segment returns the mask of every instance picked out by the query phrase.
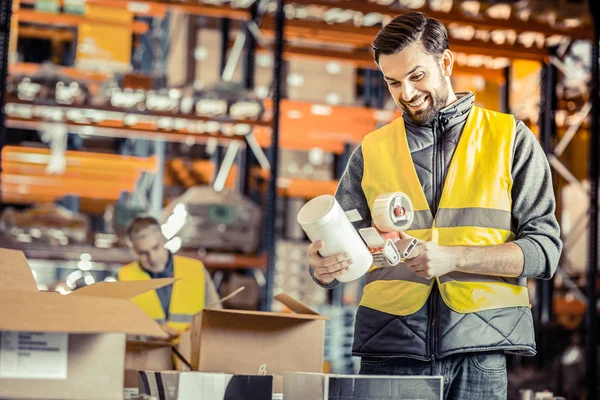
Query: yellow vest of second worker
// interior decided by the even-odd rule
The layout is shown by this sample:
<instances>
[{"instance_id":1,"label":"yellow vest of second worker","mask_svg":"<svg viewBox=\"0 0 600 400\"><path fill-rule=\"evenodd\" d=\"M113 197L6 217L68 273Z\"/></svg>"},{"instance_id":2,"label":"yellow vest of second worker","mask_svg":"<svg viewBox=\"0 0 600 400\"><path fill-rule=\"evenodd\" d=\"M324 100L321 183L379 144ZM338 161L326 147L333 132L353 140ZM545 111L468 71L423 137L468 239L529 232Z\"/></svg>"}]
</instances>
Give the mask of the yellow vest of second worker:
<instances>
[{"instance_id":1,"label":"yellow vest of second worker","mask_svg":"<svg viewBox=\"0 0 600 400\"><path fill-rule=\"evenodd\" d=\"M431 241L444 246L484 246L497 245L514 240L514 235L511 230L511 214L512 206L511 191L513 183L511 172L512 156L516 128L514 117L474 106L471 110L449 167L436 216L433 217L414 166L406 137L404 121L400 118L365 137L362 144L364 163L362 187L370 208L379 194L401 191L409 196L415 209L415 219L406 233L424 241ZM530 306L527 288L518 284L518 279L453 272L437 278L442 298L449 308L460 313L469 313L493 309L521 306ZM425 304L435 281L419 277L402 264L395 267L387 268L372 267L366 275L367 282L360 305L380 311L403 317L416 312Z\"/></svg>"},{"instance_id":2,"label":"yellow vest of second worker","mask_svg":"<svg viewBox=\"0 0 600 400\"><path fill-rule=\"evenodd\" d=\"M157 293L153 290L136 296L133 300L145 313L160 324L168 323L167 325L179 332L183 332L190 327L193 316L204 308L205 288L205 272L202 262L185 257L173 256L174 270L174 278L180 279L173 284L169 310L169 315L167 319ZM150 279L149 275L136 261L121 268L118 273L118 279L123 281L142 280Z\"/></svg>"}]
</instances>

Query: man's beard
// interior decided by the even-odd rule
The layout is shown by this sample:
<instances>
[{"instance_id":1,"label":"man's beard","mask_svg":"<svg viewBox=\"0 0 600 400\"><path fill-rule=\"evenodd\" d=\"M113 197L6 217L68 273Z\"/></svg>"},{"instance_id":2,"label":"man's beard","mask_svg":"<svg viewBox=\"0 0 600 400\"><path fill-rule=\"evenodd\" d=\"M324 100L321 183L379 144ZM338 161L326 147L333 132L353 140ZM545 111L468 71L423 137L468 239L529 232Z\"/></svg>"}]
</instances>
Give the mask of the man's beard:
<instances>
[{"instance_id":1,"label":"man's beard","mask_svg":"<svg viewBox=\"0 0 600 400\"><path fill-rule=\"evenodd\" d=\"M409 108L408 103L413 103L415 99L422 98L421 94L416 98L406 102L401 99L400 100L403 110L407 113L416 124L425 126L426 125L430 125L438 115L441 109L445 107L447 103L449 95L449 89L448 84L445 79L441 78L440 81L439 90L432 92L426 93L425 96L428 96L431 104L428 108L414 112Z\"/></svg>"}]
</instances>

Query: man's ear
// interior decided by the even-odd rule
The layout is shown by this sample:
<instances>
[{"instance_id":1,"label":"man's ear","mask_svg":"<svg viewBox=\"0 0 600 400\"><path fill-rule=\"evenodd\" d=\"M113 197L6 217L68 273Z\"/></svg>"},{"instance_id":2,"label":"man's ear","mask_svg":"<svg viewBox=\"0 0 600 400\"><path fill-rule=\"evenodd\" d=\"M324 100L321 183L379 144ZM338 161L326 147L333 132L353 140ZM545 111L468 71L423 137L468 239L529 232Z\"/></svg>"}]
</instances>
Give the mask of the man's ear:
<instances>
[{"instance_id":1,"label":"man's ear","mask_svg":"<svg viewBox=\"0 0 600 400\"><path fill-rule=\"evenodd\" d=\"M442 63L441 67L443 72L445 76L451 76L454 62L454 57L453 53L449 50L447 49L442 53L442 57L441 59Z\"/></svg>"}]
</instances>

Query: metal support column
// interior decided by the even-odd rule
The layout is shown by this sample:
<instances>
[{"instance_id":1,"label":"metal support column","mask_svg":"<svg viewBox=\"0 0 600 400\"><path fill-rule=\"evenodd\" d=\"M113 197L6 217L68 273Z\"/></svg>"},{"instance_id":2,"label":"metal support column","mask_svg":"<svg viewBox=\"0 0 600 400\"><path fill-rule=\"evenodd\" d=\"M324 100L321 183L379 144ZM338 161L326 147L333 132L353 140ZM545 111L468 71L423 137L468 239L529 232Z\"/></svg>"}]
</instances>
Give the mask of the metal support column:
<instances>
[{"instance_id":1,"label":"metal support column","mask_svg":"<svg viewBox=\"0 0 600 400\"><path fill-rule=\"evenodd\" d=\"M504 85L501 90L501 100L502 112L506 113L510 113L510 93L511 71L511 67L510 65L503 69L504 81Z\"/></svg>"},{"instance_id":2,"label":"metal support column","mask_svg":"<svg viewBox=\"0 0 600 400\"><path fill-rule=\"evenodd\" d=\"M255 61L256 39L249 28L249 24L246 24L244 28L246 32L245 50L244 59L243 78L244 88L252 90L255 86ZM252 21L256 21L258 15L257 6L258 8L256 1L250 8L251 17Z\"/></svg>"},{"instance_id":3,"label":"metal support column","mask_svg":"<svg viewBox=\"0 0 600 400\"><path fill-rule=\"evenodd\" d=\"M598 398L597 344L597 313L596 306L597 302L596 283L597 276L598 252L598 185L599 171L600 127L599 68L600 15L600 4L595 1L589 1L590 9L594 23L594 32L591 50L591 76L590 87L591 109L591 138L590 142L589 165L590 198L589 211L587 291L586 332L585 350L586 372L586 379L588 390L587 398L592 399Z\"/></svg>"},{"instance_id":4,"label":"metal support column","mask_svg":"<svg viewBox=\"0 0 600 400\"><path fill-rule=\"evenodd\" d=\"M187 54L190 55L195 54L196 50L198 46L198 34L199 30L198 16L190 14L188 18L187 37ZM184 85L193 85L196 77L196 66L197 62L195 56L188 56L186 62L186 75Z\"/></svg>"},{"instance_id":5,"label":"metal support column","mask_svg":"<svg viewBox=\"0 0 600 400\"><path fill-rule=\"evenodd\" d=\"M164 189L164 181L165 161L166 145L163 139L154 140L154 151L157 161L158 167L150 193L149 212L152 216L160 220L160 215L163 207Z\"/></svg>"},{"instance_id":6,"label":"metal support column","mask_svg":"<svg viewBox=\"0 0 600 400\"><path fill-rule=\"evenodd\" d=\"M540 127L542 146L547 157L550 157L553 153L552 141L555 136L556 125L554 119L554 112L557 103L556 98L556 69L554 65L550 63L545 63L542 70L543 76L541 88ZM546 330L553 319L553 299L554 279L548 280L536 280L536 307L535 312L536 322L538 326L538 341L539 351L537 357L537 364L539 368L543 368L547 363L550 357L549 350L550 341Z\"/></svg>"},{"instance_id":7,"label":"metal support column","mask_svg":"<svg viewBox=\"0 0 600 400\"><path fill-rule=\"evenodd\" d=\"M542 98L543 104L541 120L541 130L542 146L547 157L551 155L553 151L552 143L556 133L556 125L554 119L554 112L557 106L556 89L556 68L553 64L549 63L544 66L544 78L542 88ZM554 282L552 278L549 280L537 280L537 296L538 302L539 322L543 325L547 324L553 320L553 294Z\"/></svg>"},{"instance_id":8,"label":"metal support column","mask_svg":"<svg viewBox=\"0 0 600 400\"><path fill-rule=\"evenodd\" d=\"M248 23L245 27L246 35L243 74L243 83L245 88L249 90L254 90L255 86L255 63L256 39L250 30ZM256 160L250 148L246 146L239 156L240 164L239 170L240 172L240 190L242 194L249 195L250 187L249 189L250 176L253 166L256 165ZM252 21L256 21L258 17L258 6L256 1L250 8L251 17Z\"/></svg>"},{"instance_id":9,"label":"metal support column","mask_svg":"<svg viewBox=\"0 0 600 400\"><path fill-rule=\"evenodd\" d=\"M229 46L230 19L224 17L221 21L220 29L221 33L221 37L220 70L221 77L224 71L227 64L227 58Z\"/></svg>"},{"instance_id":10,"label":"metal support column","mask_svg":"<svg viewBox=\"0 0 600 400\"><path fill-rule=\"evenodd\" d=\"M383 109L385 105L385 96L386 84L383 77L383 74L379 73L376 73L376 107L380 109Z\"/></svg>"},{"instance_id":11,"label":"metal support column","mask_svg":"<svg viewBox=\"0 0 600 400\"><path fill-rule=\"evenodd\" d=\"M6 89L6 81L8 74L8 64L9 42L12 8L12 0L2 0L0 3L0 153L6 141L7 133L7 129L5 125L5 116L4 109Z\"/></svg>"},{"instance_id":12,"label":"metal support column","mask_svg":"<svg viewBox=\"0 0 600 400\"><path fill-rule=\"evenodd\" d=\"M351 145L345 142L343 153L335 156L335 168L334 172L335 178L339 181L344 173L350 159L353 150ZM344 302L344 285L339 285L331 290L331 304L335 306L343 306Z\"/></svg>"},{"instance_id":13,"label":"metal support column","mask_svg":"<svg viewBox=\"0 0 600 400\"><path fill-rule=\"evenodd\" d=\"M363 96L363 100L365 107L372 107L373 89L373 69L365 69L364 72L364 77Z\"/></svg>"},{"instance_id":14,"label":"metal support column","mask_svg":"<svg viewBox=\"0 0 600 400\"><path fill-rule=\"evenodd\" d=\"M284 29L285 18L284 9L284 0L277 0L277 9L275 19L274 73L273 78L274 89L273 98L273 108L274 106L270 156L270 161L271 167L266 206L265 211L266 212L265 219L266 223L265 230L265 246L268 261L266 283L261 306L265 310L270 310L272 299L274 282L276 255L276 220L277 188L279 148L280 112L282 71L283 67Z\"/></svg>"}]
</instances>

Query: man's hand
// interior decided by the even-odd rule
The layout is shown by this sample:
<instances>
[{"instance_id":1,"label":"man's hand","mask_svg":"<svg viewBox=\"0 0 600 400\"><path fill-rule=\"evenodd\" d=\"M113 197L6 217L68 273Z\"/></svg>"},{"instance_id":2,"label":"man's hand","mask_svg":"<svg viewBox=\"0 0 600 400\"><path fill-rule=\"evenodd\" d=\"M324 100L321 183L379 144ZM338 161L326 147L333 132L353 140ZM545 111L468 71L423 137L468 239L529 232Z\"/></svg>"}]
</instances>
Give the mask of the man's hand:
<instances>
[{"instance_id":1,"label":"man's hand","mask_svg":"<svg viewBox=\"0 0 600 400\"><path fill-rule=\"evenodd\" d=\"M178 332L174 329L170 327L166 324L164 324L160 326L162 328L164 332L165 332L170 336L166 339L169 341L170 341L178 337L179 336L179 332Z\"/></svg>"},{"instance_id":2,"label":"man's hand","mask_svg":"<svg viewBox=\"0 0 600 400\"><path fill-rule=\"evenodd\" d=\"M347 253L327 257L323 257L317 252L325 245L320 240L314 243L311 243L308 247L308 252L310 259L310 263L313 268L314 276L321 284L326 285L330 284L338 277L347 271L352 262Z\"/></svg>"},{"instance_id":3,"label":"man's hand","mask_svg":"<svg viewBox=\"0 0 600 400\"><path fill-rule=\"evenodd\" d=\"M417 275L424 278L431 279L457 270L459 265L459 257L457 253L458 248L445 246L441 246L433 242L420 242L410 256L403 263Z\"/></svg>"}]
</instances>

